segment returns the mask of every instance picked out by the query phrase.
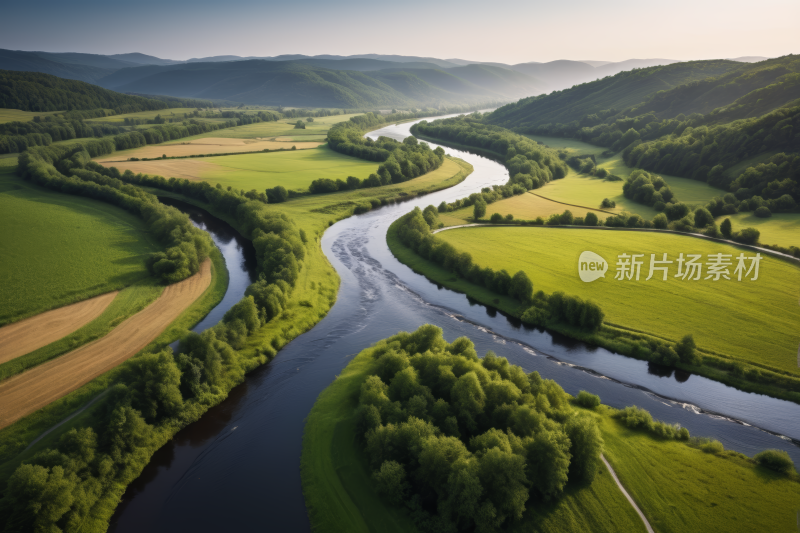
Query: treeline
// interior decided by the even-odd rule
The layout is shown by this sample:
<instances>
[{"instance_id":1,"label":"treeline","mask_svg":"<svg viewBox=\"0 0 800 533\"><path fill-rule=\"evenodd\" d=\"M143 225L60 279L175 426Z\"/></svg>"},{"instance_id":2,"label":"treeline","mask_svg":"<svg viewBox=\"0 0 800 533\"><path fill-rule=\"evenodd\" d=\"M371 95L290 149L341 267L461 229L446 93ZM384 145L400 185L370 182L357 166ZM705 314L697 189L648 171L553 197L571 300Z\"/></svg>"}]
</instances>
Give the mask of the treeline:
<instances>
[{"instance_id":1,"label":"treeline","mask_svg":"<svg viewBox=\"0 0 800 533\"><path fill-rule=\"evenodd\" d=\"M418 207L398 220L397 235L402 243L424 258L433 262L475 284L483 286L496 293L514 298L528 309L521 315L524 322L544 327L550 323L564 323L589 331L596 331L602 324L605 315L596 303L557 292L548 297L543 291L533 292L534 288L533 283L524 271L520 271L512 276L504 269L496 272L489 267L482 268L474 263L471 254L459 251L449 243L438 238L431 233L431 229L440 227L437 208L429 206L422 212Z\"/></svg>"},{"instance_id":2,"label":"treeline","mask_svg":"<svg viewBox=\"0 0 800 533\"><path fill-rule=\"evenodd\" d=\"M112 109L116 114L165 109L170 106L167 102L155 99L118 93L82 81L63 79L56 76L34 72L23 72L0 70L0 108L16 109L35 112L104 109Z\"/></svg>"},{"instance_id":3,"label":"treeline","mask_svg":"<svg viewBox=\"0 0 800 533\"><path fill-rule=\"evenodd\" d=\"M0 505L0 528L8 532L49 531L105 531L110 516L126 486L138 476L152 454L181 428L198 419L210 407L225 399L229 390L242 381L245 373L273 357L282 344L279 335L247 357L240 351L258 329L284 312L305 258L306 235L285 215L267 210L263 204L230 190L178 180L161 180L175 191L201 197L234 221L244 234L253 241L257 255L258 280L247 288L245 298L233 306L218 324L200 334L190 333L182 339L177 354L168 349L135 357L124 364L108 397L104 399L97 415L88 422L66 433L51 448L41 451L13 472ZM21 155L27 178L66 192L76 192L112 201L123 196L127 206L153 202L153 210L144 205L144 212L169 214L170 220L156 217L158 231L169 231L173 237L184 227L171 225L171 220L184 220L192 228L195 244L209 241L206 233L195 229L181 212L158 203L153 196L125 182L136 182L131 173L122 174L89 161L86 150L54 147L30 150ZM114 148L109 140L93 141L92 152ZM170 259L170 250L153 263L155 269ZM60 172L74 172L69 178ZM190 244L182 241L181 250Z\"/></svg>"},{"instance_id":4,"label":"treeline","mask_svg":"<svg viewBox=\"0 0 800 533\"><path fill-rule=\"evenodd\" d=\"M151 144L156 144L212 131L253 123L276 120L272 113L260 113L256 115L246 115L242 113L232 113L230 118L222 122L209 122L192 118L178 122L167 123L163 120L154 121L154 127L124 131L128 128L117 126L112 123L94 123L81 120L67 120L59 116L36 117L32 122L13 122L0 124L0 153L18 153L35 146L48 146L58 141L114 135L111 140L117 150L131 149ZM131 125L137 121L130 122L126 118L126 124Z\"/></svg>"},{"instance_id":5,"label":"treeline","mask_svg":"<svg viewBox=\"0 0 800 533\"><path fill-rule=\"evenodd\" d=\"M448 142L454 142L474 150L488 152L491 157L500 157L510 174L509 185L520 184L527 190L538 188L553 180L565 177L568 169L556 152L520 135L499 127L486 125L480 122L480 113L470 116L461 116L432 122L422 121L411 128L412 133Z\"/></svg>"},{"instance_id":6,"label":"treeline","mask_svg":"<svg viewBox=\"0 0 800 533\"><path fill-rule=\"evenodd\" d=\"M375 490L392 504L405 506L421 531L467 531L495 532L521 518L529 502L558 499L569 483L591 483L601 467L602 439L593 416L573 411L569 397L555 381L542 379L538 372L526 374L523 369L490 352L480 360L471 341L465 336L447 344L440 328L426 324L413 333L401 333L378 343L371 351L378 369L363 382L359 398L358 433L373 472Z\"/></svg>"},{"instance_id":7,"label":"treeline","mask_svg":"<svg viewBox=\"0 0 800 533\"><path fill-rule=\"evenodd\" d=\"M151 273L168 283L173 283L186 278L198 271L201 263L208 255L213 245L208 234L194 227L187 216L176 209L161 204L154 195L88 168L92 156L82 145L69 147L61 146L31 148L19 156L18 171L23 178L44 187L68 194L80 195L118 206L141 218L151 233L167 247L166 251L152 254L146 263Z\"/></svg>"}]
</instances>

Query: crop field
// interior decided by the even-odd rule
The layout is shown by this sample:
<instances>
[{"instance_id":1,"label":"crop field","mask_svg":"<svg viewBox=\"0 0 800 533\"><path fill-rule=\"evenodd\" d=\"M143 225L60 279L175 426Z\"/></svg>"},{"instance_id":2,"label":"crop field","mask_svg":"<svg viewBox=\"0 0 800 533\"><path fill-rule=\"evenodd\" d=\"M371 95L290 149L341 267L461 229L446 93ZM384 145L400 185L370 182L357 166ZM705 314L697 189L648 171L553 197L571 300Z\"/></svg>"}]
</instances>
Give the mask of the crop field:
<instances>
[{"instance_id":1,"label":"crop field","mask_svg":"<svg viewBox=\"0 0 800 533\"><path fill-rule=\"evenodd\" d=\"M367 375L374 371L375 362L369 350L364 350L350 363L330 386L321 393L307 419L301 464L303 490L313 530L340 532L382 531L391 532L413 532L418 530L401 508L390 506L375 493L368 464L356 441L357 420L353 410L357 406L360 387ZM572 531L615 532L644 532L644 527L635 512L618 489L607 471L602 471L589 487L570 486L563 496L554 502L530 502L522 521L515 524L510 531L525 531L556 532L563 531L564 524L569 524Z\"/></svg>"},{"instance_id":2,"label":"crop field","mask_svg":"<svg viewBox=\"0 0 800 533\"><path fill-rule=\"evenodd\" d=\"M570 202L562 198L569 198L569 191L560 189L556 192L551 193L546 190L553 185L560 184L560 181L551 182L542 189L543 195L558 201L563 201L569 203L580 203L589 207L593 207L607 197L616 201L618 206L622 203L628 203L638 205L622 196L622 182L607 182L576 173L572 168L567 179L574 176L606 185L602 187L595 183L589 185L585 183L580 186L581 191L575 191L574 198L580 198L589 203L585 204L576 201ZM533 135L526 135L531 139L539 141L554 149L564 149L572 155L580 156L594 154L599 168L604 168L609 172L626 179L634 169L625 164L622 158L621 152L607 158L601 157L604 148L575 140ZM727 192L713 187L703 182L664 174L660 174L670 187L679 201L692 205L704 204L714 197L723 195ZM627 205L625 210L645 217L643 213L634 211L635 206ZM616 200L613 196L617 196L623 200ZM652 210L640 205L644 209ZM601 193L605 195L598 198Z\"/></svg>"},{"instance_id":3,"label":"crop field","mask_svg":"<svg viewBox=\"0 0 800 533\"><path fill-rule=\"evenodd\" d=\"M515 219L528 220L535 220L538 216L546 220L551 214L560 214L567 210L571 211L575 217L585 217L588 212L593 212L602 220L608 217L611 213L599 210L567 205L543 198L532 191L530 192L497 201L487 206L486 214L484 218L488 219L493 213L499 213L504 216L511 213ZM472 222L473 212L473 207L468 207L440 215L440 219L448 226Z\"/></svg>"},{"instance_id":4,"label":"crop field","mask_svg":"<svg viewBox=\"0 0 800 533\"><path fill-rule=\"evenodd\" d=\"M777 213L768 218L760 218L751 213L741 213L719 217L716 221L719 225L725 218L730 218L734 232L747 227L753 227L760 231L760 242L766 244L786 247L793 246L800 247L800 214L792 213Z\"/></svg>"},{"instance_id":5,"label":"crop field","mask_svg":"<svg viewBox=\"0 0 800 533\"><path fill-rule=\"evenodd\" d=\"M202 295L212 283L211 260L207 259L202 265L199 272L180 282L169 285L153 303L115 328L96 342L85 345L65 355L51 360L28 371L0 382L0 428L6 427L15 421L40 409L115 367L139 352L152 341Z\"/></svg>"},{"instance_id":6,"label":"crop field","mask_svg":"<svg viewBox=\"0 0 800 533\"><path fill-rule=\"evenodd\" d=\"M164 156L170 157L183 157L203 154L253 152L264 150L290 149L294 146L297 150L315 148L324 143L320 141L304 142L288 142L265 140L222 138L209 137L190 141L175 141L163 144L149 145L134 149L115 152L97 159L99 163L105 164L113 162L124 162L131 157L152 159Z\"/></svg>"},{"instance_id":7,"label":"crop field","mask_svg":"<svg viewBox=\"0 0 800 533\"><path fill-rule=\"evenodd\" d=\"M144 120L151 120L155 118L159 115L166 120L172 119L179 122L183 121L185 114L191 115L197 108L167 108L169 109L156 110L122 114L86 119L86 122L109 123L114 123L118 124L123 123L126 118ZM214 108L215 113L217 108Z\"/></svg>"},{"instance_id":8,"label":"crop field","mask_svg":"<svg viewBox=\"0 0 800 533\"><path fill-rule=\"evenodd\" d=\"M3 228L0 239L0 323L5 324L45 311L125 287L149 275L144 262L147 255L161 248L146 230L141 220L117 207L95 200L43 190L30 185L12 174L8 168L0 172L0 222Z\"/></svg>"},{"instance_id":9,"label":"crop field","mask_svg":"<svg viewBox=\"0 0 800 533\"><path fill-rule=\"evenodd\" d=\"M129 169L135 173L208 181L214 185L219 184L247 190L255 189L260 191L280 185L292 190L306 190L313 180L323 178L346 180L347 176L355 176L362 180L377 171L378 163L366 161L337 153L325 146L314 149L256 154L249 154L188 159L114 163L121 170Z\"/></svg>"},{"instance_id":10,"label":"crop field","mask_svg":"<svg viewBox=\"0 0 800 533\"><path fill-rule=\"evenodd\" d=\"M27 122L32 120L36 116L45 116L60 113L59 111L49 112L32 112L13 109L0 108L0 123L17 121L18 122Z\"/></svg>"},{"instance_id":11,"label":"crop field","mask_svg":"<svg viewBox=\"0 0 800 533\"><path fill-rule=\"evenodd\" d=\"M568 175L562 179L552 181L541 188L535 190L536 194L553 201L584 206L593 209L599 209L604 198L608 198L616 203L616 207L608 210L617 213L625 211L632 214L637 214L649 221L658 213L654 209L624 197L622 193L622 181L608 181L578 173L570 168Z\"/></svg>"},{"instance_id":12,"label":"crop field","mask_svg":"<svg viewBox=\"0 0 800 533\"><path fill-rule=\"evenodd\" d=\"M689 333L693 334L699 347L794 373L800 372L797 366L797 351L800 340L796 325L800 322L800 265L762 254L757 281L745 277L739 282L734 272L738 253L753 257L754 253L738 247L683 235L646 232L535 227L476 227L440 232L437 236L454 245L458 250L471 253L476 264L497 270L505 269L512 274L524 270L533 281L534 289L549 293L560 291L597 302L605 312L606 322L631 328L676 341ZM708 262L708 254L731 254L730 279L706 280L707 269L704 265L700 281L676 279L677 263L669 264L668 280L662 280L663 273L659 271L648 281L651 252L660 260L664 252L674 262L680 254L701 254L702 263ZM583 283L577 275L579 255L586 250L600 254L609 264L606 276L591 283ZM643 254L640 280L615 280L617 257L622 254Z\"/></svg>"},{"instance_id":13,"label":"crop field","mask_svg":"<svg viewBox=\"0 0 800 533\"><path fill-rule=\"evenodd\" d=\"M277 121L263 122L219 130L202 134L184 139L185 140L192 140L210 137L216 137L250 139L266 139L280 141L321 141L325 140L327 132L332 125L347 120L358 113L325 117L314 117L314 121L309 123L303 119L282 119ZM295 129L294 125L298 120L303 120L306 129Z\"/></svg>"},{"instance_id":14,"label":"crop field","mask_svg":"<svg viewBox=\"0 0 800 533\"><path fill-rule=\"evenodd\" d=\"M33 351L57 340L71 333L99 317L117 296L118 291L114 291L73 304L49 311L0 328L0 346L4 347L0 354L0 364Z\"/></svg>"},{"instance_id":15,"label":"crop field","mask_svg":"<svg viewBox=\"0 0 800 533\"><path fill-rule=\"evenodd\" d=\"M794 531L800 496L800 483L763 467L756 466L740 456L727 452L717 455L706 453L683 442L657 439L641 431L629 429L618 421L606 416L596 415L605 444L605 455L623 484L645 514L655 530L664 533L695 531L718 533L733 531Z\"/></svg>"}]
</instances>

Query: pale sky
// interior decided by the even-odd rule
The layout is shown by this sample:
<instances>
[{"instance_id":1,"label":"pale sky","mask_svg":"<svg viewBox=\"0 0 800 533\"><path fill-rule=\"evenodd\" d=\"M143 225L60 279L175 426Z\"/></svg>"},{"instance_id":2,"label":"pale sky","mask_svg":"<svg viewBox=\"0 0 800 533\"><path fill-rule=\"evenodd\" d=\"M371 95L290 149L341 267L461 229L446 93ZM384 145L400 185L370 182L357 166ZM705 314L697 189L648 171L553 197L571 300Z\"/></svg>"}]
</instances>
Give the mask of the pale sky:
<instances>
[{"instance_id":1,"label":"pale sky","mask_svg":"<svg viewBox=\"0 0 800 533\"><path fill-rule=\"evenodd\" d=\"M511 64L532 61L544 62L558 59L618 61L631 58L704 59L749 56L777 56L800 52L800 0L725 1L677 0L666 2L569 0L552 2L506 0L484 1L465 0L384 2L372 0L309 0L301 2L217 1L199 0L116 2L93 0L62 1L44 0L36 2L18 2L0 9L4 23L0 39L0 48L57 52L116 53L137 52L176 60L217 55L270 56L285 54L394 54L504 62Z\"/></svg>"}]
</instances>

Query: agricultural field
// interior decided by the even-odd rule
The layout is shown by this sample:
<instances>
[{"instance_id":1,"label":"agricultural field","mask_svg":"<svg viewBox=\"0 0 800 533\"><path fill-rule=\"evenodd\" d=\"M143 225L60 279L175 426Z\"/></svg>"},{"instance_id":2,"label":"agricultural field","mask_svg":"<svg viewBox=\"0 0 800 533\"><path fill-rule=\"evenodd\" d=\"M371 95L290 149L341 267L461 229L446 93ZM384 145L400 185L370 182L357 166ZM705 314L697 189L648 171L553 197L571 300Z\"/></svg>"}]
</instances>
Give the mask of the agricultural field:
<instances>
[{"instance_id":1,"label":"agricultural field","mask_svg":"<svg viewBox=\"0 0 800 533\"><path fill-rule=\"evenodd\" d=\"M515 219L524 220L535 220L538 216L546 220L551 214L560 214L569 209L575 217L585 217L587 213L594 212L601 221L613 214L607 210L589 209L568 205L543 198L533 191L527 193L500 200L488 205L484 219L488 219L493 213L498 213L504 216L512 213ZM440 214L439 218L447 226L456 225L473 222L473 207L469 206L455 211Z\"/></svg>"},{"instance_id":2,"label":"agricultural field","mask_svg":"<svg viewBox=\"0 0 800 533\"><path fill-rule=\"evenodd\" d=\"M121 324L96 342L90 343L67 354L39 365L28 371L0 382L0 428L4 428L15 421L48 405L122 363L139 352L159 336L164 329L175 320L203 294L212 282L211 260L207 259L202 265L199 272L177 283L169 285L157 299L143 310Z\"/></svg>"},{"instance_id":3,"label":"agricultural field","mask_svg":"<svg viewBox=\"0 0 800 533\"><path fill-rule=\"evenodd\" d=\"M618 209L622 203L628 212L638 214L644 217L646 213L653 213L645 218L651 219L655 214L654 210L644 207L622 197L622 182L608 182L578 174L572 168L566 179L577 177L587 180L579 185L571 182L568 187L555 187L550 191L552 185L560 185L563 180L552 182L541 190L542 195L558 201L580 204L589 207L599 206L603 198L608 198L617 202ZM623 162L621 152L607 158L599 155L606 149L576 140L532 135L525 135L531 139L541 142L554 149L565 149L569 154L578 156L594 154L597 162L597 166L624 179L634 170ZM692 205L703 205L714 197L723 195L727 192L710 186L706 183L679 177L659 174L665 179L679 201ZM645 210L641 212L636 211L636 205ZM573 187L580 190L570 191Z\"/></svg>"},{"instance_id":4,"label":"agricultural field","mask_svg":"<svg viewBox=\"0 0 800 533\"><path fill-rule=\"evenodd\" d=\"M346 180L347 176L355 176L362 180L377 171L378 163L366 161L334 152L325 145L314 149L279 152L186 159L114 163L122 171L128 169L135 173L208 181L214 185L219 184L247 190L255 189L259 191L280 185L290 190L306 190L313 180L323 178Z\"/></svg>"},{"instance_id":5,"label":"agricultural field","mask_svg":"<svg viewBox=\"0 0 800 533\"><path fill-rule=\"evenodd\" d=\"M45 116L60 113L60 111L48 112L32 112L13 109L0 108L0 123L11 122L27 122L32 120L36 116Z\"/></svg>"},{"instance_id":6,"label":"agricultural field","mask_svg":"<svg viewBox=\"0 0 800 533\"><path fill-rule=\"evenodd\" d=\"M154 119L159 115L167 121L171 119L180 122L184 120L184 115L191 115L197 108L170 108L168 109L146 111L113 115L109 116L86 119L86 122L103 123L122 125L127 117L129 119L150 120Z\"/></svg>"},{"instance_id":7,"label":"agricultural field","mask_svg":"<svg viewBox=\"0 0 800 533\"><path fill-rule=\"evenodd\" d=\"M130 157L152 159L164 156L171 157L185 157L195 155L240 153L267 150L291 149L293 147L299 150L319 147L323 142L319 141L305 142L296 142L292 143L279 141L227 138L217 137L208 137L191 141L178 140L163 144L149 145L134 149L114 152L114 153L97 159L98 162L104 164L116 162L125 162Z\"/></svg>"},{"instance_id":8,"label":"agricultural field","mask_svg":"<svg viewBox=\"0 0 800 533\"><path fill-rule=\"evenodd\" d=\"M600 413L594 413L604 440L605 456L612 465L622 483L642 510L655 530L664 533L676 533L690 531L721 533L732 531L782 531L791 532L796 525L796 513L800 496L800 483L796 480L759 466L732 452L710 454L690 446L683 442L657 439L642 431L629 429L619 421L606 416L610 409L602 407Z\"/></svg>"},{"instance_id":9,"label":"agricultural field","mask_svg":"<svg viewBox=\"0 0 800 533\"><path fill-rule=\"evenodd\" d=\"M320 394L306 421L301 467L304 494L313 529L322 531L361 532L375 531L398 532L414 532L418 530L403 509L388 504L375 493L369 466L363 452L357 444L357 417L355 413L361 385L368 375L374 372L376 363L369 350L365 350L353 359L332 384ZM556 532L563 531L564 524L570 524L571 531L616 532L643 532L644 525L614 483L608 471L601 471L590 487L569 486L562 497L554 502L531 502L521 522L515 524L509 531L525 531Z\"/></svg>"},{"instance_id":10,"label":"agricultural field","mask_svg":"<svg viewBox=\"0 0 800 533\"><path fill-rule=\"evenodd\" d=\"M471 253L476 264L510 272L525 271L533 281L534 289L549 293L560 291L597 302L605 313L607 322L677 341L690 332L701 349L716 351L740 359L799 374L796 360L798 343L797 325L800 321L800 265L765 255L760 263L758 280L752 281L746 277L740 282L733 273L739 253L754 254L740 247L682 235L647 232L536 227L476 227L442 232L436 235L460 250ZM668 255L668 259L675 261L679 254L701 254L704 264L709 254L732 254L731 280L705 280L706 268L698 281L676 279L677 263L671 264L667 281L659 270L648 282L650 253ZM583 283L577 275L578 257L587 250L600 254L609 264L607 275L591 283ZM644 253L640 280L615 280L617 255Z\"/></svg>"},{"instance_id":11,"label":"agricultural field","mask_svg":"<svg viewBox=\"0 0 800 533\"><path fill-rule=\"evenodd\" d=\"M149 234L141 220L119 208L99 201L49 191L33 186L13 175L10 167L1 167L0 172L0 219L4 230L0 236L0 280L0 324L7 324L41 312L126 287L149 276L145 264L145 257L161 248Z\"/></svg>"},{"instance_id":12,"label":"agricultural field","mask_svg":"<svg viewBox=\"0 0 800 533\"><path fill-rule=\"evenodd\" d=\"M192 140L213 137L248 139L264 139L287 142L300 141L324 141L330 127L334 124L345 121L359 114L345 114L325 117L314 117L314 122L307 122L303 119L283 119L277 121L265 122L234 127L189 137L183 140ZM296 129L294 126L297 120L303 120L306 129Z\"/></svg>"},{"instance_id":13,"label":"agricultural field","mask_svg":"<svg viewBox=\"0 0 800 533\"><path fill-rule=\"evenodd\" d=\"M760 218L749 212L719 217L715 222L720 223L726 218L730 218L734 232L747 227L756 228L760 233L760 242L766 244L787 247L793 246L800 247L800 214L794 213L774 213L770 218Z\"/></svg>"}]
</instances>

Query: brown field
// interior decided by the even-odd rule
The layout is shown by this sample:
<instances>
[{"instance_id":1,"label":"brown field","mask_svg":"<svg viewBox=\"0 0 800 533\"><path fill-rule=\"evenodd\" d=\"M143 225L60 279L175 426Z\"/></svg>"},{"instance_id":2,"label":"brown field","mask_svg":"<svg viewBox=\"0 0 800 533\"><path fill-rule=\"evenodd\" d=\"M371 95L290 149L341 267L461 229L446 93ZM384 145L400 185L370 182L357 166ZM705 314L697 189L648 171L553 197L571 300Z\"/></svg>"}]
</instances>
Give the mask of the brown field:
<instances>
[{"instance_id":1,"label":"brown field","mask_svg":"<svg viewBox=\"0 0 800 533\"><path fill-rule=\"evenodd\" d=\"M17 420L51 403L122 363L143 349L153 340L209 287L212 279L210 260L206 260L198 273L185 280L167 287L159 298L148 307L126 320L104 337L96 341L0 383L0 428L6 427Z\"/></svg>"},{"instance_id":2,"label":"brown field","mask_svg":"<svg viewBox=\"0 0 800 533\"><path fill-rule=\"evenodd\" d=\"M0 328L0 364L1 364L45 346L75 331L98 317L107 308L119 292L113 291L84 301L58 308Z\"/></svg>"},{"instance_id":3,"label":"brown field","mask_svg":"<svg viewBox=\"0 0 800 533\"><path fill-rule=\"evenodd\" d=\"M174 160L135 161L131 162L125 161L121 162L103 161L97 161L105 166L110 167L116 166L121 171L130 170L135 174L139 173L156 176L173 177L180 179L198 180L202 179L201 176L210 172L221 173L230 170L210 162L203 159L177 159Z\"/></svg>"},{"instance_id":4,"label":"brown field","mask_svg":"<svg viewBox=\"0 0 800 533\"><path fill-rule=\"evenodd\" d=\"M302 142L282 142L275 138L253 139L218 138L203 138L190 141L180 142L173 142L146 146L139 148L117 152L96 160L102 164L126 161L129 157L146 158L158 158L164 155L171 157L184 157L194 155L251 152L264 150L290 149L294 146L299 150L313 148L325 143L324 141Z\"/></svg>"}]
</instances>

